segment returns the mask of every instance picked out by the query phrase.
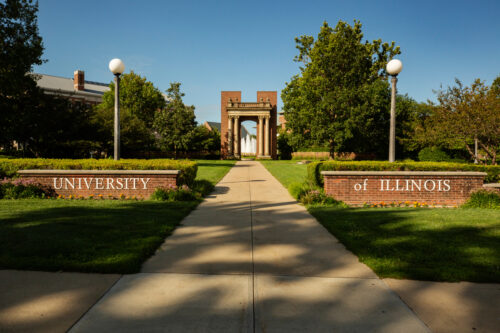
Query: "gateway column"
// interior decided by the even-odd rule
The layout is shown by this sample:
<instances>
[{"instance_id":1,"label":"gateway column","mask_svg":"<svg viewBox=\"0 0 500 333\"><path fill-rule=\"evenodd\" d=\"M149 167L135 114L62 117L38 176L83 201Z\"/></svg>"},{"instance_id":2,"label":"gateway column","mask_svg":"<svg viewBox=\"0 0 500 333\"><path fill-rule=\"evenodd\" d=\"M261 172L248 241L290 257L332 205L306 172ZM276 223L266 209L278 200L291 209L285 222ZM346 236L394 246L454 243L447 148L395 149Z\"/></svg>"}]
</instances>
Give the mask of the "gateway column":
<instances>
[{"instance_id":1,"label":"gateway column","mask_svg":"<svg viewBox=\"0 0 500 333\"><path fill-rule=\"evenodd\" d=\"M258 134L259 138L258 142L259 144L258 151L258 155L257 156L259 157L263 155L263 147L264 143L263 126L264 128L263 121L263 117L261 116L259 116L259 132Z\"/></svg>"},{"instance_id":2,"label":"gateway column","mask_svg":"<svg viewBox=\"0 0 500 333\"><path fill-rule=\"evenodd\" d=\"M269 155L269 136L270 138L269 131L269 124L270 118L271 117L267 116L265 118L265 133L264 150L264 154L267 158Z\"/></svg>"},{"instance_id":3,"label":"gateway column","mask_svg":"<svg viewBox=\"0 0 500 333\"><path fill-rule=\"evenodd\" d=\"M231 156L233 155L233 120L231 116L228 116L228 155Z\"/></svg>"},{"instance_id":4,"label":"gateway column","mask_svg":"<svg viewBox=\"0 0 500 333\"><path fill-rule=\"evenodd\" d=\"M239 116L235 116L234 119L234 153L235 157L239 158L240 156L240 130Z\"/></svg>"}]
</instances>

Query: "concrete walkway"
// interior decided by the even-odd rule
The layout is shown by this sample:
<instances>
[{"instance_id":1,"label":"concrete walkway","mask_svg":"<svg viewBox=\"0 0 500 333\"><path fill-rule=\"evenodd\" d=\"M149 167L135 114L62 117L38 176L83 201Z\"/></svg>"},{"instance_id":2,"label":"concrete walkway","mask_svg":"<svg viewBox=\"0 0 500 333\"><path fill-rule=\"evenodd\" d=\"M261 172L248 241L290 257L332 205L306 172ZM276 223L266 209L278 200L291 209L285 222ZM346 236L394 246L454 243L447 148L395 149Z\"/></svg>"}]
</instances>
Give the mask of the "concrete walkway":
<instances>
[{"instance_id":1,"label":"concrete walkway","mask_svg":"<svg viewBox=\"0 0 500 333\"><path fill-rule=\"evenodd\" d=\"M156 255L144 264L142 273L123 277L72 328L71 332L130 332L134 331L191 332L333 332L427 332L428 328L423 323L397 295L367 267L362 264L290 197L287 191L257 162L238 162L218 185L214 193L184 220L182 225L166 241Z\"/></svg>"},{"instance_id":2,"label":"concrete walkway","mask_svg":"<svg viewBox=\"0 0 500 333\"><path fill-rule=\"evenodd\" d=\"M434 332L497 332L500 325L500 284L446 283L387 279L382 281L362 264L290 197L288 193L258 162L239 162L218 185L215 192L184 220L182 225L166 241L157 254L144 264L142 273L122 276L118 275L39 272L0 270L0 332L65 332L69 329L75 332L156 332L254 331L261 332L426 332L427 328L422 321Z\"/></svg>"}]
</instances>

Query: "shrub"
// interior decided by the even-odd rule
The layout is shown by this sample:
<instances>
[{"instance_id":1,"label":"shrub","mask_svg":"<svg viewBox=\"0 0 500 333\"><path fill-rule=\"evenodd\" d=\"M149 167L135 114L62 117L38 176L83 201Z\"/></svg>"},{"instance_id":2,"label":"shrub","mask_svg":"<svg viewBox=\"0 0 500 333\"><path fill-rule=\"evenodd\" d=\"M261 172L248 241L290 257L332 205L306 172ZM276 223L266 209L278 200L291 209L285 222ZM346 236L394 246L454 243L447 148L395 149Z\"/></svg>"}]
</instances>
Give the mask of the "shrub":
<instances>
[{"instance_id":1,"label":"shrub","mask_svg":"<svg viewBox=\"0 0 500 333\"><path fill-rule=\"evenodd\" d=\"M21 179L11 180L5 179L0 182L0 199L13 199L36 198L44 198L49 197L54 195L54 191L50 188L40 184L28 179Z\"/></svg>"},{"instance_id":2,"label":"shrub","mask_svg":"<svg viewBox=\"0 0 500 333\"><path fill-rule=\"evenodd\" d=\"M170 187L162 187L156 188L151 197L152 200L165 201L192 201L197 199L195 194L188 186L184 185L180 187L168 186Z\"/></svg>"},{"instance_id":3,"label":"shrub","mask_svg":"<svg viewBox=\"0 0 500 333\"><path fill-rule=\"evenodd\" d=\"M446 152L437 147L426 147L421 150L418 155L418 159L421 161L435 161L437 162L450 161L451 159Z\"/></svg>"},{"instance_id":4,"label":"shrub","mask_svg":"<svg viewBox=\"0 0 500 333\"><path fill-rule=\"evenodd\" d=\"M489 208L500 209L500 194L491 191L481 190L471 194L471 196L469 199L462 207L467 208Z\"/></svg>"},{"instance_id":5,"label":"shrub","mask_svg":"<svg viewBox=\"0 0 500 333\"><path fill-rule=\"evenodd\" d=\"M321 171L465 171L486 172L485 183L491 183L500 182L500 166L496 165L483 165L459 163L437 162L415 162L407 161L390 163L386 161L326 161L322 162L314 162L309 164L307 168L308 180L317 186L323 187L323 179L321 175Z\"/></svg>"},{"instance_id":6,"label":"shrub","mask_svg":"<svg viewBox=\"0 0 500 333\"><path fill-rule=\"evenodd\" d=\"M203 180L195 180L192 189L198 197L202 197L207 195L211 193L214 189L214 186L210 181L202 179Z\"/></svg>"},{"instance_id":7,"label":"shrub","mask_svg":"<svg viewBox=\"0 0 500 333\"><path fill-rule=\"evenodd\" d=\"M307 187L307 184L298 182L293 182L295 183L290 184L288 188L289 191L292 196L293 197L297 200L301 200L299 199L310 189L308 185Z\"/></svg>"},{"instance_id":8,"label":"shrub","mask_svg":"<svg viewBox=\"0 0 500 333\"><path fill-rule=\"evenodd\" d=\"M341 201L337 201L332 197L325 194L323 190L320 190L314 189L307 192L302 196L300 201L305 205L319 204L320 205L336 205L344 207L347 207L347 205Z\"/></svg>"},{"instance_id":9,"label":"shrub","mask_svg":"<svg viewBox=\"0 0 500 333\"><path fill-rule=\"evenodd\" d=\"M185 184L191 187L196 177L197 169L197 162L186 160L156 159L149 160L131 159L124 159L117 161L109 159L50 159L26 158L24 159L0 159L0 175L3 174L8 177L14 176L18 170L35 169L50 169L73 170L180 170L179 180L179 184Z\"/></svg>"}]
</instances>

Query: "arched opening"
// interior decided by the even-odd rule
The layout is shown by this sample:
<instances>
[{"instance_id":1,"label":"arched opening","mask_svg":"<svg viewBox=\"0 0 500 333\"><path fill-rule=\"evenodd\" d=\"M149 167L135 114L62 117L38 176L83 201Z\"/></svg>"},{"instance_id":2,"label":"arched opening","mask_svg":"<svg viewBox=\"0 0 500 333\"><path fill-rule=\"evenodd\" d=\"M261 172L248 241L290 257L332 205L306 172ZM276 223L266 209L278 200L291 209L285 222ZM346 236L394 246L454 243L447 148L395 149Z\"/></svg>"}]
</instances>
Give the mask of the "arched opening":
<instances>
[{"instance_id":1,"label":"arched opening","mask_svg":"<svg viewBox=\"0 0 500 333\"><path fill-rule=\"evenodd\" d=\"M241 125L241 156L256 156L257 150L257 135L256 137L257 129L257 120L242 120Z\"/></svg>"}]
</instances>

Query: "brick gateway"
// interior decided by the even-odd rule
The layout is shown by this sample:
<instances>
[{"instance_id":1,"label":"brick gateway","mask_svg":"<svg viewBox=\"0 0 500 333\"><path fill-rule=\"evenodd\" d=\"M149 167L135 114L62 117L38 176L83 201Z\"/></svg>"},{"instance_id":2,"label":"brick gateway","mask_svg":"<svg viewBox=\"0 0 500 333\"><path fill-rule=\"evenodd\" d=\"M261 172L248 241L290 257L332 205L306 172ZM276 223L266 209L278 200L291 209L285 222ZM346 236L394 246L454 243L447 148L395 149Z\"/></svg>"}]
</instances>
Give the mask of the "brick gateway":
<instances>
[{"instance_id":1,"label":"brick gateway","mask_svg":"<svg viewBox=\"0 0 500 333\"><path fill-rule=\"evenodd\" d=\"M326 194L352 205L361 205L368 203L415 202L438 205L459 205L464 203L469 197L471 193L483 188L483 183L486 173L480 172L466 172L400 171L322 171L321 173L324 178L324 189Z\"/></svg>"},{"instance_id":2,"label":"brick gateway","mask_svg":"<svg viewBox=\"0 0 500 333\"><path fill-rule=\"evenodd\" d=\"M68 195L89 197L88 196L92 195L96 197L100 195L106 198L112 197L117 199L121 195L140 198L148 198L154 191L158 187L177 187L177 181L180 170L21 170L17 172L23 178L29 178L36 182L54 189L57 195L70 196Z\"/></svg>"}]
</instances>

